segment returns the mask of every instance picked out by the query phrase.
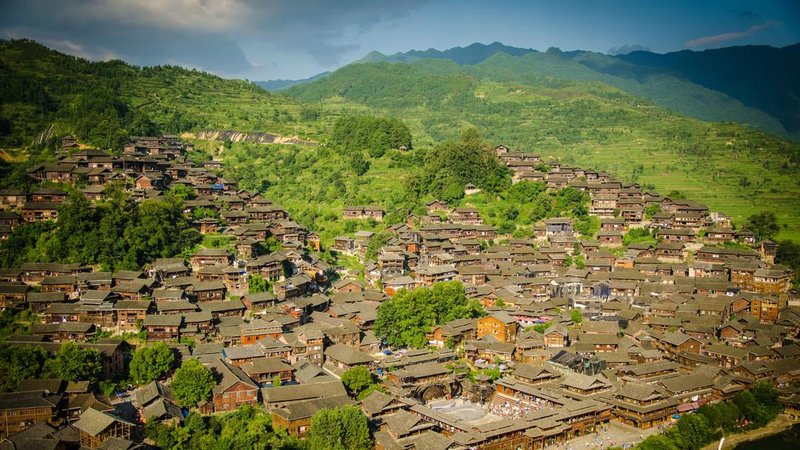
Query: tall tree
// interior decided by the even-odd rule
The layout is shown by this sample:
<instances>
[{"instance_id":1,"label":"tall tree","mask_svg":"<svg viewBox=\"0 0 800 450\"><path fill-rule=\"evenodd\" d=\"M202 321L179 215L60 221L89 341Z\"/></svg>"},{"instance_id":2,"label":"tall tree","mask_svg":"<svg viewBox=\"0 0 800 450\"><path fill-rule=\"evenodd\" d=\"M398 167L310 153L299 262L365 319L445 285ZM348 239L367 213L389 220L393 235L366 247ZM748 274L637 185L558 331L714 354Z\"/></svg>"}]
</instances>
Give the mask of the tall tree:
<instances>
[{"instance_id":1,"label":"tall tree","mask_svg":"<svg viewBox=\"0 0 800 450\"><path fill-rule=\"evenodd\" d=\"M56 352L53 358L47 361L44 370L50 376L57 378L61 378L68 381L97 381L102 373L102 358L99 351L91 348L81 348L74 342L67 342L62 345L60 349Z\"/></svg>"},{"instance_id":2,"label":"tall tree","mask_svg":"<svg viewBox=\"0 0 800 450\"><path fill-rule=\"evenodd\" d=\"M680 448L687 450L695 450L701 448L711 441L712 437L712 433L707 418L700 414L689 414L681 417L676 424L675 428L670 430L676 438L676 442Z\"/></svg>"},{"instance_id":3,"label":"tall tree","mask_svg":"<svg viewBox=\"0 0 800 450\"><path fill-rule=\"evenodd\" d=\"M756 240L772 239L780 230L775 214L772 212L764 212L752 215L747 218L746 228L753 232L756 236Z\"/></svg>"},{"instance_id":4,"label":"tall tree","mask_svg":"<svg viewBox=\"0 0 800 450\"><path fill-rule=\"evenodd\" d=\"M351 166L356 175L360 176L364 174L368 171L370 167L370 163L364 159L362 152L355 152L351 159Z\"/></svg>"},{"instance_id":5,"label":"tall tree","mask_svg":"<svg viewBox=\"0 0 800 450\"><path fill-rule=\"evenodd\" d=\"M318 411L312 416L308 442L311 450L367 450L373 448L373 440L370 434L367 418L358 407L350 405L331 410L323 409Z\"/></svg>"},{"instance_id":6,"label":"tall tree","mask_svg":"<svg viewBox=\"0 0 800 450\"><path fill-rule=\"evenodd\" d=\"M438 198L449 201L458 200L451 197L463 195L463 188L469 182L482 189L496 194L511 185L510 173L505 164L501 162L482 140L480 135L476 129L470 128L464 132L460 140L454 141L447 141L439 145L430 153L423 172L420 176L411 178L407 187L409 192L419 197L426 194L431 194Z\"/></svg>"},{"instance_id":7,"label":"tall tree","mask_svg":"<svg viewBox=\"0 0 800 450\"><path fill-rule=\"evenodd\" d=\"M346 388L355 396L357 396L372 385L374 381L372 373L365 367L361 366L357 366L344 372L341 379Z\"/></svg>"},{"instance_id":8,"label":"tall tree","mask_svg":"<svg viewBox=\"0 0 800 450\"><path fill-rule=\"evenodd\" d=\"M175 364L175 355L172 349L162 342L158 342L150 347L141 347L135 351L129 367L131 379L138 384L145 384L155 380L170 372Z\"/></svg>"},{"instance_id":9,"label":"tall tree","mask_svg":"<svg viewBox=\"0 0 800 450\"><path fill-rule=\"evenodd\" d=\"M384 302L379 306L375 323L375 334L393 346L410 346L418 348L424 347L427 343L426 334L435 326L455 319L477 317L483 314L483 307L475 300L466 298L463 285L457 281L436 283L431 287L420 287L410 291L402 290L396 293L394 297Z\"/></svg>"},{"instance_id":10,"label":"tall tree","mask_svg":"<svg viewBox=\"0 0 800 450\"><path fill-rule=\"evenodd\" d=\"M214 376L211 370L195 359L190 359L183 362L180 368L175 371L172 382L170 386L174 393L178 404L185 407L195 406L201 401L209 399L213 388L215 384Z\"/></svg>"},{"instance_id":11,"label":"tall tree","mask_svg":"<svg viewBox=\"0 0 800 450\"><path fill-rule=\"evenodd\" d=\"M4 345L0 347L0 391L4 392L12 390L18 385L19 381L30 378L37 378L39 377L46 362L49 358L48 354L43 348L35 346L25 346L21 347Z\"/></svg>"},{"instance_id":12,"label":"tall tree","mask_svg":"<svg viewBox=\"0 0 800 450\"><path fill-rule=\"evenodd\" d=\"M256 273L248 277L248 289L250 294L259 293L268 291L269 287L268 281L264 279L262 275Z\"/></svg>"}]
</instances>

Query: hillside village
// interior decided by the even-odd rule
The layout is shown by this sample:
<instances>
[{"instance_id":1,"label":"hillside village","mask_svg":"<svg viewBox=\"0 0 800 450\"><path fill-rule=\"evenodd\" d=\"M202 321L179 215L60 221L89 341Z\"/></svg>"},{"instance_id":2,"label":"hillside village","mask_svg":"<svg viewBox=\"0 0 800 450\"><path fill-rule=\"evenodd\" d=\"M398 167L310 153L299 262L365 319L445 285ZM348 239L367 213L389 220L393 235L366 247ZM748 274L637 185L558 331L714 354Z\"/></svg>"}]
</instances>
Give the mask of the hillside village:
<instances>
[{"instance_id":1,"label":"hillside village","mask_svg":"<svg viewBox=\"0 0 800 450\"><path fill-rule=\"evenodd\" d=\"M315 411L356 404L370 421L377 449L537 449L603 430L613 421L643 432L671 424L675 417L733 397L763 380L777 386L785 411L800 415L800 294L792 288L793 272L775 264L776 243L734 227L729 217L690 200L667 197L588 168L574 167L501 145L489 150L511 170L514 182L543 183L549 191L570 188L590 194L589 215L600 219L600 230L590 239L580 236L571 217L552 217L537 223L530 238L513 238L486 224L477 208L430 201L424 215L409 215L404 223L384 224L391 237L376 250L369 247L377 233L364 229L336 237L329 246L313 231L294 221L288 211L256 192L242 191L220 160L192 163L187 154L194 149L176 136L134 138L118 155L81 147L74 138L63 138L58 162L33 166L26 174L46 187L0 191L0 239L25 222L56 221L71 188L92 202L103 201L111 187L122 188L133 202L157 198L179 185L193 195L182 206L200 234L225 238L230 246L200 246L188 256L156 259L139 271L103 271L94 266L40 262L0 268L0 306L5 311L29 311L36 319L28 334L13 334L4 341L11 347L38 347L53 355L69 341L101 353L103 379L126 379L131 352L138 346L166 343L180 361L197 360L215 373L215 388L192 409L205 415L234 411L244 404L264 406L274 426L303 439ZM186 415L174 398L169 376L109 397L87 380L25 379L13 391L0 394L0 435L17 448L134 448L148 443L141 430L146 422L180 423ZM440 323L426 331L427 345L420 349L391 347L374 330L380 306L401 293L449 282L462 286L466 298L481 303L482 316ZM383 385L359 400L340 380L347 370L366 367ZM388 213L376 205L347 205L341 219L381 223ZM323 250L360 261L362 274L320 256ZM626 234L635 229L651 229L653 239L626 243ZM255 293L253 278L258 275L269 289ZM466 184L464 204L480 189Z\"/></svg>"}]
</instances>

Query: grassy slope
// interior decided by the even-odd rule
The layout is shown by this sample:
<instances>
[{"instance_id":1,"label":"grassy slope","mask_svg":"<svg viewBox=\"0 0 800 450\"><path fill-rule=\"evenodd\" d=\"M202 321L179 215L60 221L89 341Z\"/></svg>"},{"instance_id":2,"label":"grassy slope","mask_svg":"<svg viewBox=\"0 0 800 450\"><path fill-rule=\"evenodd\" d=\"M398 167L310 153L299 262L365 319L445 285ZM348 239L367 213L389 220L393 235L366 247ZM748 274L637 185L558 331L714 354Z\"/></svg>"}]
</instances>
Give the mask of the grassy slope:
<instances>
[{"instance_id":1,"label":"grassy slope","mask_svg":"<svg viewBox=\"0 0 800 450\"><path fill-rule=\"evenodd\" d=\"M748 215L761 211L774 211L785 228L780 237L800 240L800 218L797 214L800 190L796 161L800 146L739 125L702 122L672 113L656 105L604 84L540 77L517 83L492 81L488 67L473 75L449 62L423 61L410 64L360 64L347 67L318 82L292 88L287 92L302 101L322 101L324 105L361 104L404 119L413 129L416 141L424 144L455 136L467 125L478 125L491 142L501 142L584 166L610 171L620 178L654 186L660 192L683 191L690 197L731 215L740 225Z\"/></svg>"}]
</instances>

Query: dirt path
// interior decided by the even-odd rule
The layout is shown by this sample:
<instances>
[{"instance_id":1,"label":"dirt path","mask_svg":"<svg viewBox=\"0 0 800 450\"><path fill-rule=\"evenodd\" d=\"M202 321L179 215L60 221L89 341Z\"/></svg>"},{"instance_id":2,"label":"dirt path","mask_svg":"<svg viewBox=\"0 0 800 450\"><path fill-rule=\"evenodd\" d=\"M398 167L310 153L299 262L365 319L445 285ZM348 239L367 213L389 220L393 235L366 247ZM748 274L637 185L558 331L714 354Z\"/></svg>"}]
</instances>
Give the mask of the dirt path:
<instances>
[{"instance_id":1,"label":"dirt path","mask_svg":"<svg viewBox=\"0 0 800 450\"><path fill-rule=\"evenodd\" d=\"M790 428L798 422L785 414L780 414L773 420L764 427L737 434L726 436L722 449L727 450L733 449L737 445L741 443L755 440L778 433ZM702 450L717 450L720 441L717 441L702 448Z\"/></svg>"}]
</instances>

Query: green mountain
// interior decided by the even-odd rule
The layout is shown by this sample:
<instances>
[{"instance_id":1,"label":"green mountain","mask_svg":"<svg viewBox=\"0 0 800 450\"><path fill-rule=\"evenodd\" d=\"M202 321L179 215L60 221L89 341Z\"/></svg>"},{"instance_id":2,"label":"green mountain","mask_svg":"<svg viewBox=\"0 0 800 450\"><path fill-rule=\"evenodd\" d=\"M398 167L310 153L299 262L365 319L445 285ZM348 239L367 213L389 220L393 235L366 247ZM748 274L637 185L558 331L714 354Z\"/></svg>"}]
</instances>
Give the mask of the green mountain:
<instances>
[{"instance_id":1,"label":"green mountain","mask_svg":"<svg viewBox=\"0 0 800 450\"><path fill-rule=\"evenodd\" d=\"M408 63L375 62L349 65L316 82L292 87L285 92L302 102L321 103L323 107L354 104L403 119L412 129L416 147L456 137L465 128L476 125L491 142L503 143L586 167L607 170L617 176L667 193L676 190L731 215L741 224L748 215L761 210L776 211L786 228L786 236L800 237L800 218L792 212L798 208L800 145L733 123L710 123L677 114L646 98L629 94L610 83L604 83L573 55L550 51L546 53L531 52L519 57L497 54L476 65L461 66L450 60L422 59Z\"/></svg>"},{"instance_id":2,"label":"green mountain","mask_svg":"<svg viewBox=\"0 0 800 450\"><path fill-rule=\"evenodd\" d=\"M373 62L409 62L421 59L445 59L450 60L460 65L472 65L479 64L495 54L502 53L514 56L519 56L536 51L532 49L527 49L507 46L499 42L494 42L491 44L474 43L466 47L456 47L442 51L432 48L424 51L412 50L408 52L398 53L391 55L385 55L376 51L371 52L356 63Z\"/></svg>"},{"instance_id":3,"label":"green mountain","mask_svg":"<svg viewBox=\"0 0 800 450\"><path fill-rule=\"evenodd\" d=\"M731 121L749 125L782 137L800 140L800 122L796 70L780 67L780 61L790 61L790 66L800 64L794 48L777 49L770 47L733 47L720 54L712 52L683 52L663 55L639 52L621 56L608 56L600 53L580 51L564 52L554 47L543 53L530 49L510 47L497 42L489 45L478 44L441 51L433 49L385 55L374 51L355 63L378 62L411 62L423 59L446 59L463 66L480 66L476 73L485 78L494 78L509 82L525 82L543 77L550 77L580 81L598 81L618 88L628 93L649 99L673 111L707 121ZM747 69L739 70L737 64L743 64Z\"/></svg>"},{"instance_id":4,"label":"green mountain","mask_svg":"<svg viewBox=\"0 0 800 450\"><path fill-rule=\"evenodd\" d=\"M295 80L282 79L263 81L256 81L255 84L268 91L278 91L287 89L295 85L311 82L324 77L330 74L330 72L326 71L308 78Z\"/></svg>"},{"instance_id":5,"label":"green mountain","mask_svg":"<svg viewBox=\"0 0 800 450\"><path fill-rule=\"evenodd\" d=\"M786 47L777 48L766 46L742 46L700 51L684 51L662 54L647 52L636 52L616 57L627 62L646 69L669 71L692 82L735 98L747 106L759 109L778 119L787 131L796 135L800 130L800 55L800 43Z\"/></svg>"},{"instance_id":6,"label":"green mountain","mask_svg":"<svg viewBox=\"0 0 800 450\"><path fill-rule=\"evenodd\" d=\"M141 68L120 61L91 62L52 51L32 41L0 41L0 146L2 159L32 162L48 158L32 141L74 133L85 144L114 149L129 136L154 133L196 133L203 130L229 130L294 135L323 144L318 146L278 145L193 141L199 149L225 161L231 176L247 189L259 189L288 208L294 218L330 237L346 231L337 219L344 204L378 204L393 212L416 206L409 204L405 183L424 171L435 144L461 135L468 128L477 127L488 143L502 143L581 166L610 171L614 176L666 193L675 190L732 216L739 225L753 212L774 211L784 228L780 237L800 240L800 169L800 145L733 123L704 122L674 112L643 96L633 95L613 84L621 78L606 74L605 83L586 63L598 64L609 61L603 55L529 51L519 57L497 52L477 64L461 65L452 60L423 58L407 63L374 62L349 65L321 79L292 87L280 94L266 92L254 84L170 66ZM355 115L400 118L412 131L413 152L344 152L330 141L340 118ZM479 206L491 224L508 215L507 204L488 197ZM14 177L6 176L10 167L0 162L0 187L24 178L24 171L14 170Z\"/></svg>"},{"instance_id":7,"label":"green mountain","mask_svg":"<svg viewBox=\"0 0 800 450\"><path fill-rule=\"evenodd\" d=\"M60 53L28 40L0 40L0 147L20 147L52 134L59 135L74 134L83 141L101 147L111 147L125 140L128 135L144 135L156 132L177 133L207 129L247 131L270 131L274 133L315 135L315 131L292 119L301 115L303 108L290 98L270 93L247 81L226 80L210 74L173 66L137 67L120 61L92 62Z\"/></svg>"}]
</instances>

